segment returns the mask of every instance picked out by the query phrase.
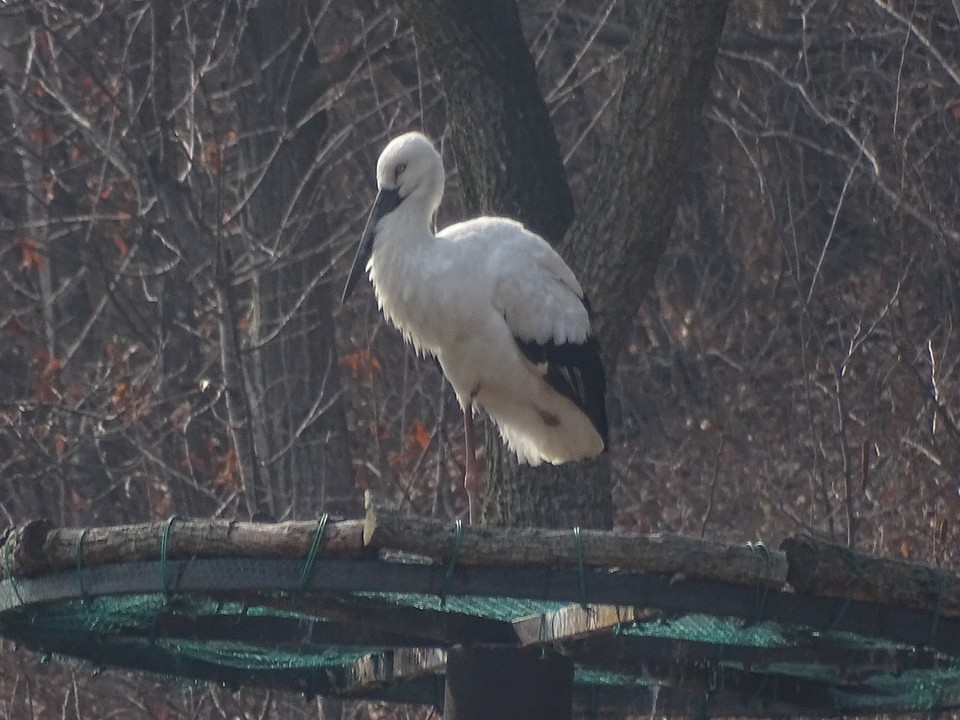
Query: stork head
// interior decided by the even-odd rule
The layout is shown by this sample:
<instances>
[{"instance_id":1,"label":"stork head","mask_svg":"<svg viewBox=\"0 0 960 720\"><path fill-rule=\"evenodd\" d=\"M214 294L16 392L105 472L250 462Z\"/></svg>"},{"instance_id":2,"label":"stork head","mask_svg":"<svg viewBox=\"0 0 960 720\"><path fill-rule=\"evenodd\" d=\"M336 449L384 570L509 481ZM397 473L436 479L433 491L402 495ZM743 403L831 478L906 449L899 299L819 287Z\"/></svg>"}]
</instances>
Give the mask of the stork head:
<instances>
[{"instance_id":1,"label":"stork head","mask_svg":"<svg viewBox=\"0 0 960 720\"><path fill-rule=\"evenodd\" d=\"M439 205L443 190L444 174L441 157L432 144L425 136L417 132L411 132L393 139L382 152L377 162L377 181L380 195L396 193L396 204L405 203L415 204L429 216L435 212Z\"/></svg>"},{"instance_id":2,"label":"stork head","mask_svg":"<svg viewBox=\"0 0 960 720\"><path fill-rule=\"evenodd\" d=\"M363 231L358 249L342 295L342 302L349 297L373 253L376 229L381 219L398 209L422 217L426 225L439 206L445 178L441 157L430 141L421 133L410 132L393 139L382 152L377 163L378 194Z\"/></svg>"}]
</instances>

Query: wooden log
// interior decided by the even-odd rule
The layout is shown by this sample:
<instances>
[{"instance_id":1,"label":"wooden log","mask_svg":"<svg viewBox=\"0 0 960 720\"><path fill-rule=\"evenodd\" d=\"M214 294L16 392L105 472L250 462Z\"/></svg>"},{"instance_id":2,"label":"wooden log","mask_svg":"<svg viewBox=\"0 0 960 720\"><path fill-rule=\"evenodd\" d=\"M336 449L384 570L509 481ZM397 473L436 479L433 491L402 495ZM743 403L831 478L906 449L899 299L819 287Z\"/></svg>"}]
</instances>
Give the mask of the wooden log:
<instances>
[{"instance_id":1,"label":"wooden log","mask_svg":"<svg viewBox=\"0 0 960 720\"><path fill-rule=\"evenodd\" d=\"M51 522L45 519L31 521L23 525L8 529L4 534L0 551L0 557L3 561L0 565L0 577L24 574L23 568L42 568L45 562L43 547L47 536L54 528Z\"/></svg>"},{"instance_id":2,"label":"wooden log","mask_svg":"<svg viewBox=\"0 0 960 720\"><path fill-rule=\"evenodd\" d=\"M581 530L579 545L573 530L560 530L525 528L483 528L463 526L456 564L467 566L532 566L558 568L577 567L581 550L585 567L634 572L666 574L689 580L699 579L750 585L762 584L776 588L783 587L787 574L786 556L781 552L762 547L725 545L687 537L660 534L642 535L592 530ZM448 523L401 514L384 508L368 497L363 543L371 548L399 550L429 557L441 562L450 557L455 538L455 528Z\"/></svg>"},{"instance_id":3,"label":"wooden log","mask_svg":"<svg viewBox=\"0 0 960 720\"><path fill-rule=\"evenodd\" d=\"M960 577L936 568L895 559L874 557L859 553L847 547L820 541L808 536L798 536L785 539L779 548L786 553L789 568L787 579L797 593L811 596L859 600L937 613L946 617L960 617Z\"/></svg>"},{"instance_id":4,"label":"wooden log","mask_svg":"<svg viewBox=\"0 0 960 720\"><path fill-rule=\"evenodd\" d=\"M46 520L31 522L8 531L0 557L0 577L34 575L77 567L79 551L83 567L91 567L108 563L159 560L166 522L161 522L89 528L55 528ZM317 521L293 521L278 523L258 523L202 519L177 519L169 529L167 557L173 559L226 557L285 558L306 557L319 527ZM353 558L366 554L362 540L364 522L360 519L326 523L321 553L324 557Z\"/></svg>"}]
</instances>

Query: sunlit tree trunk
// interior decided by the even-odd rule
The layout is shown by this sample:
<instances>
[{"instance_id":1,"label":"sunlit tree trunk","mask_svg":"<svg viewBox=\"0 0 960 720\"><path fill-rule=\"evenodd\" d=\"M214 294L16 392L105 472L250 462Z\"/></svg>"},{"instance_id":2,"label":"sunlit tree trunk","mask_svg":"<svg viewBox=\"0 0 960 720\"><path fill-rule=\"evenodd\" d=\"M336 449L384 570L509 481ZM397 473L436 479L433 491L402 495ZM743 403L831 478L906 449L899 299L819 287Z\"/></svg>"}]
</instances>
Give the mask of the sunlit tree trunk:
<instances>
[{"instance_id":1,"label":"sunlit tree trunk","mask_svg":"<svg viewBox=\"0 0 960 720\"><path fill-rule=\"evenodd\" d=\"M249 337L244 366L251 409L251 423L262 485L257 491L259 508L275 517L311 517L325 511L341 514L360 508L352 482L334 337L330 283L322 281L330 259L324 240L330 233L317 206L321 201L314 159L322 148L327 125L324 113L301 124L306 110L322 90L311 24L317 11L309 0L292 0L280 4L262 5L252 10L242 58L257 81L244 94L246 104L241 115L253 138L246 143L246 172L269 162L244 211L254 234L246 251L255 270L249 283Z\"/></svg>"},{"instance_id":2,"label":"sunlit tree trunk","mask_svg":"<svg viewBox=\"0 0 960 720\"><path fill-rule=\"evenodd\" d=\"M473 213L494 213L518 218L555 244L582 280L596 314L596 325L609 373L613 373L622 338L635 310L650 287L656 265L669 237L695 126L703 103L726 13L727 0L704 0L695 3L655 2L629 5L627 12L632 28L626 49L627 63L614 135L595 171L594 191L576 221L557 142L522 33L515 3L509 0L479 4L462 0L399 0L402 7L437 68L448 103L449 120L467 209ZM492 432L488 432L488 455L491 459L485 519L492 524L609 527L613 524L609 457L561 467L519 467Z\"/></svg>"}]
</instances>

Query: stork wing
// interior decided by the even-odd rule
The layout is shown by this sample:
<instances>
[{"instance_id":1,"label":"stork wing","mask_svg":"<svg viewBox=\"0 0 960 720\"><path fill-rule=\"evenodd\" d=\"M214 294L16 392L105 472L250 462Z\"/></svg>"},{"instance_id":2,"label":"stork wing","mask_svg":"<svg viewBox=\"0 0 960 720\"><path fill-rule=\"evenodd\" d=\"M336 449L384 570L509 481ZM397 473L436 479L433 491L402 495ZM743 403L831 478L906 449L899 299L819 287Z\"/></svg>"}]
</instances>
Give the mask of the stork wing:
<instances>
[{"instance_id":1,"label":"stork wing","mask_svg":"<svg viewBox=\"0 0 960 720\"><path fill-rule=\"evenodd\" d=\"M497 247L493 260L499 272L494 292L494 303L503 316L522 354L542 372L544 379L552 388L572 402L586 414L606 444L608 431L605 403L605 376L598 343L591 330L589 312L583 292L573 273L556 252L541 238L525 230Z\"/></svg>"}]
</instances>

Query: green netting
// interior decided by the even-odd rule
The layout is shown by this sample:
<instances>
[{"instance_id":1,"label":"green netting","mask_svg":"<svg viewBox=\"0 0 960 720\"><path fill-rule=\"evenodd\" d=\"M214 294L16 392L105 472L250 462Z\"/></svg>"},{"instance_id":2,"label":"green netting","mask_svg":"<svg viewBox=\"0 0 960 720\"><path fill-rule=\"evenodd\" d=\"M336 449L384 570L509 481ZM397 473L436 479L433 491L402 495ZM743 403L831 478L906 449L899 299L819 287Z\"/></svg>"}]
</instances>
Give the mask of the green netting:
<instances>
[{"instance_id":1,"label":"green netting","mask_svg":"<svg viewBox=\"0 0 960 720\"><path fill-rule=\"evenodd\" d=\"M579 607L574 596L570 602L492 595L458 594L442 598L435 592L376 591L368 589L301 592L294 590L301 571L297 563L279 566L290 579L285 590L240 591L242 602L228 592L135 592L78 598L69 596L74 578L69 573L51 577L48 590L30 581L0 582L9 609L0 613L0 634L50 654L87 659L98 667L133 667L186 679L278 687L309 694L336 693L428 703L438 703L438 685L443 679L443 649L456 640L444 639L443 632L498 632L497 639L476 635L473 642L506 642L516 624L542 618L549 632L535 640L569 655L576 662L575 691L587 706L603 703L619 706L664 703L672 691L722 713L763 714L777 703L814 714L863 713L933 710L960 706L960 655L833 628L840 613L830 612L820 629L779 620L755 621L753 610L738 619L701 613L663 613L646 621L631 621L567 638L553 633L578 613L562 614L563 609ZM406 647L425 663L406 677L393 676L395 655ZM956 630L946 618L920 622L922 636ZM271 576L268 564L241 566L258 583ZM422 567L417 576L430 588L447 586ZM158 577L154 567L138 568L140 583ZM387 568L395 585L410 587L411 581L396 578L396 568ZM113 582L122 572L104 570L103 577Z\"/></svg>"},{"instance_id":2,"label":"green netting","mask_svg":"<svg viewBox=\"0 0 960 720\"><path fill-rule=\"evenodd\" d=\"M320 668L344 666L358 659L383 650L381 646L359 645L326 645L277 639L272 641L259 638L225 640L202 638L164 637L158 623L164 618L178 617L194 621L198 634L211 618L236 621L238 635L244 635L243 625L253 618L283 618L315 626L324 624L324 620L308 614L193 596L169 596L156 594L104 597L65 601L36 606L21 612L7 612L0 621L0 633L10 637L26 638L55 646L58 639L73 638L75 642L91 642L99 649L98 655L109 657L112 650L123 656L135 652L156 654L247 671Z\"/></svg>"},{"instance_id":3,"label":"green netting","mask_svg":"<svg viewBox=\"0 0 960 720\"><path fill-rule=\"evenodd\" d=\"M602 687L626 687L635 686L652 687L658 683L652 678L646 678L625 673L607 672L584 668L576 668L575 673L575 682L584 685Z\"/></svg>"},{"instance_id":4,"label":"green netting","mask_svg":"<svg viewBox=\"0 0 960 720\"><path fill-rule=\"evenodd\" d=\"M772 623L753 624L742 620L699 615L690 615L638 624L615 630L624 638L655 638L704 643L718 648L710 661L713 689L722 690L733 672L745 674L762 670L768 684L794 683L806 679L817 686L826 687L832 706L850 713L888 712L893 708L904 711L926 711L957 706L960 702L960 657L844 632L825 632L797 626L785 627ZM622 672L607 672L581 667L576 674L577 682L600 687L656 686L663 680ZM763 648L798 652L809 650L804 661L764 661L762 653L748 661L725 657L747 648ZM893 657L901 661L898 667L884 667ZM844 652L858 653L845 662L841 659Z\"/></svg>"},{"instance_id":5,"label":"green netting","mask_svg":"<svg viewBox=\"0 0 960 720\"><path fill-rule=\"evenodd\" d=\"M538 601L509 597L469 596L458 596L443 598L433 595L406 593L390 593L362 592L353 596L423 610L442 610L447 612L463 614L508 622L528 617L556 611L566 607L569 603Z\"/></svg>"},{"instance_id":6,"label":"green netting","mask_svg":"<svg viewBox=\"0 0 960 720\"><path fill-rule=\"evenodd\" d=\"M155 647L163 647L184 657L209 662L215 662L227 667L248 670L321 668L338 667L381 650L381 648L338 646L316 651L304 649L293 652L276 647L252 646L248 643L236 642L208 641L160 640L150 642Z\"/></svg>"},{"instance_id":7,"label":"green netting","mask_svg":"<svg viewBox=\"0 0 960 720\"><path fill-rule=\"evenodd\" d=\"M902 698L904 702L903 711L932 711L944 708L955 707L960 703L960 673L956 669L948 671L906 671L898 675L885 674L866 678L861 689L853 690L837 689L834 698L838 706L854 707L864 713L872 711L883 712L889 707L892 698Z\"/></svg>"},{"instance_id":8,"label":"green netting","mask_svg":"<svg viewBox=\"0 0 960 720\"><path fill-rule=\"evenodd\" d=\"M789 643L784 637L779 626L772 623L755 624L733 619L701 615L690 615L676 618L662 619L619 629L621 633L649 637L658 637L728 645L755 647L785 647Z\"/></svg>"}]
</instances>

